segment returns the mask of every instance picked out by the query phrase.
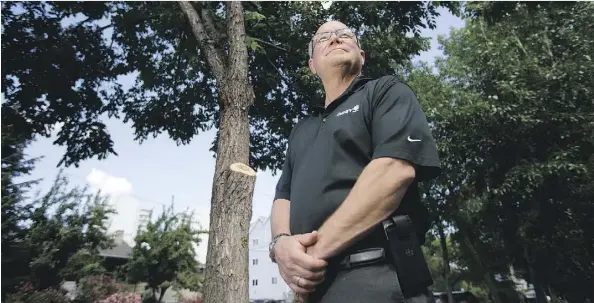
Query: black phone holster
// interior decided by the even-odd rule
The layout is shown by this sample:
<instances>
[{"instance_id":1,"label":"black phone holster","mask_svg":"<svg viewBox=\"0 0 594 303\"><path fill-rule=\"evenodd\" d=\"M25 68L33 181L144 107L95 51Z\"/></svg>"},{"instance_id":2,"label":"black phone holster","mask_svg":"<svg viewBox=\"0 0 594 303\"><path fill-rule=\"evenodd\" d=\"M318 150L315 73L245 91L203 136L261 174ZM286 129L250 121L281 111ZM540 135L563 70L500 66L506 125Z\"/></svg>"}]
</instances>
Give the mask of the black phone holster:
<instances>
[{"instance_id":1,"label":"black phone holster","mask_svg":"<svg viewBox=\"0 0 594 303\"><path fill-rule=\"evenodd\" d=\"M433 280L420 245L417 232L410 217L406 215L397 215L385 220L382 222L385 234L389 243L388 248L393 261L398 278L397 282L400 286L403 298L416 295L420 292L426 291L428 287L433 284Z\"/></svg>"}]
</instances>

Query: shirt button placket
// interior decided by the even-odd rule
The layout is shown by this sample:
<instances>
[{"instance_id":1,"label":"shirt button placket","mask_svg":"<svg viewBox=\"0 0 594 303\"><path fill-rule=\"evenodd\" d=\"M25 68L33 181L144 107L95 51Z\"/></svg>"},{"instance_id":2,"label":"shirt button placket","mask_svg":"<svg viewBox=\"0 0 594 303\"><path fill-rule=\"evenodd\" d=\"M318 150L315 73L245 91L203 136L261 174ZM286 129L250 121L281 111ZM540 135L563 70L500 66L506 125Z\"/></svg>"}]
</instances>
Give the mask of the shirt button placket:
<instances>
[{"instance_id":1,"label":"shirt button placket","mask_svg":"<svg viewBox=\"0 0 594 303\"><path fill-rule=\"evenodd\" d=\"M325 127L327 119L327 117L323 117L321 121L320 130L323 130Z\"/></svg>"}]
</instances>

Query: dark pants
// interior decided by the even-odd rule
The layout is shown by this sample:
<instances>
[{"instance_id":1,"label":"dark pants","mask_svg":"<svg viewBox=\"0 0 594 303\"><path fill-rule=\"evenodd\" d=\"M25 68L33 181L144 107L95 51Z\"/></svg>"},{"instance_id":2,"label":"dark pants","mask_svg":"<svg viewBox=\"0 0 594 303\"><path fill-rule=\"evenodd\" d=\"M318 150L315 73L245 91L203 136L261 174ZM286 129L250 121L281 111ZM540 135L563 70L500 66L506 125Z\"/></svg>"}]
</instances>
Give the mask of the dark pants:
<instances>
[{"instance_id":1,"label":"dark pants","mask_svg":"<svg viewBox=\"0 0 594 303\"><path fill-rule=\"evenodd\" d=\"M349 270L331 271L327 271L327 277L324 283L321 284L315 292L309 295L308 303L389 303L398 302L395 288L396 278L396 273L392 265L386 263L355 268ZM426 293L419 294L404 301L407 303L434 303L435 301L431 292L427 289Z\"/></svg>"}]
</instances>

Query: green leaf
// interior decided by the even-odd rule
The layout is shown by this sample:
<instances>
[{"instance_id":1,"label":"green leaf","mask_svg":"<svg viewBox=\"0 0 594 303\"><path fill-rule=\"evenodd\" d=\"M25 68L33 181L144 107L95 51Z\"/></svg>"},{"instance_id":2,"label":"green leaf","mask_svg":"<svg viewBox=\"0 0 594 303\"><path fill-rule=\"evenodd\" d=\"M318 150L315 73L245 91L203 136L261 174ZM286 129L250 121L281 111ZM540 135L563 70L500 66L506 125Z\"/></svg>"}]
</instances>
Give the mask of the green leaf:
<instances>
[{"instance_id":1,"label":"green leaf","mask_svg":"<svg viewBox=\"0 0 594 303\"><path fill-rule=\"evenodd\" d=\"M265 19L265 16L258 12L254 11L250 11L246 10L247 11L244 11L245 20L248 21L254 20L259 21Z\"/></svg>"}]
</instances>

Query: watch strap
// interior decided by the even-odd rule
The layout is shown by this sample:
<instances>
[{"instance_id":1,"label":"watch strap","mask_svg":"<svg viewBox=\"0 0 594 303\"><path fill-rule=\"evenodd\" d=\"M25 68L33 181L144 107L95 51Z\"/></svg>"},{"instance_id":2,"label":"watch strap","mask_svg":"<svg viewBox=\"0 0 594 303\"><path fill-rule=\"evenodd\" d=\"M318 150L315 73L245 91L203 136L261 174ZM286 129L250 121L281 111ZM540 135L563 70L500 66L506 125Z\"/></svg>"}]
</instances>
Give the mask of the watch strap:
<instances>
[{"instance_id":1,"label":"watch strap","mask_svg":"<svg viewBox=\"0 0 594 303\"><path fill-rule=\"evenodd\" d=\"M284 236L291 236L290 234L286 233L280 233L275 236L271 242L269 248L269 255L272 261L272 262L276 263L275 255L274 253L274 249L275 245L278 240L279 239Z\"/></svg>"}]
</instances>

